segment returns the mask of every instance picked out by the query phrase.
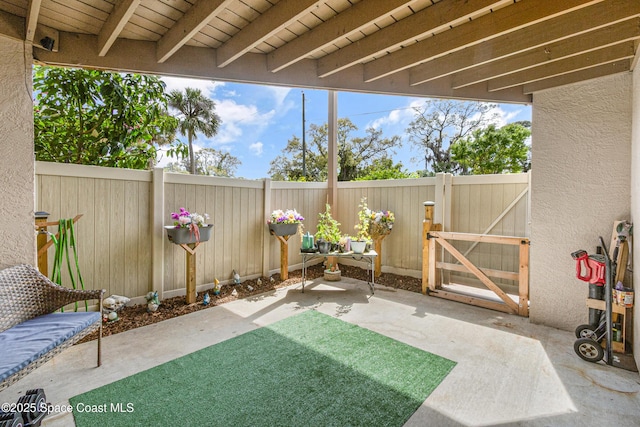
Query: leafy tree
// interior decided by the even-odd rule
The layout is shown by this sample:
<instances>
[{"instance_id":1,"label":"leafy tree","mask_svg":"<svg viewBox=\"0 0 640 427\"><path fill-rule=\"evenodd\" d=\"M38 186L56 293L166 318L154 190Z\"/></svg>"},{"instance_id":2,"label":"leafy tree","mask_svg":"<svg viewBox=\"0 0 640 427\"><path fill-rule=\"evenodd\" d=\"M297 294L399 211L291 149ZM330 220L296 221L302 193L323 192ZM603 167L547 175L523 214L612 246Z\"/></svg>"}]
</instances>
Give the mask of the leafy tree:
<instances>
[{"instance_id":1,"label":"leafy tree","mask_svg":"<svg viewBox=\"0 0 640 427\"><path fill-rule=\"evenodd\" d=\"M34 108L34 134L36 159L45 161L143 169L149 167L155 160L158 146L172 144L175 140L176 120L167 113L164 83L157 77L132 74L122 74L93 70L35 66L33 80L35 97ZM172 145L170 149L172 153L180 150L180 145Z\"/></svg>"},{"instance_id":2,"label":"leafy tree","mask_svg":"<svg viewBox=\"0 0 640 427\"><path fill-rule=\"evenodd\" d=\"M213 148L204 148L195 153L196 173L200 175L218 176L225 177L234 177L238 166L241 164L241 160L227 152L220 151ZM183 158L182 162L169 164L167 169L177 172L188 172L190 165L189 160Z\"/></svg>"},{"instance_id":3,"label":"leafy tree","mask_svg":"<svg viewBox=\"0 0 640 427\"><path fill-rule=\"evenodd\" d=\"M337 139L338 175L338 181L349 181L354 180L368 172L364 172L377 160L387 159L390 153L395 153L393 148L400 145L400 137L383 138L382 130L370 128L365 131L365 137L351 137L351 133L359 129L347 118L338 119ZM309 180L322 181L327 180L328 138L328 123L321 126L310 125L309 133L311 138L307 145L306 160L307 177L303 177L302 162L302 145L299 138L295 136L289 140L281 155L271 161L269 173L274 180Z\"/></svg>"},{"instance_id":4,"label":"leafy tree","mask_svg":"<svg viewBox=\"0 0 640 427\"><path fill-rule=\"evenodd\" d=\"M389 158L377 159L372 162L372 164L363 170L363 174L355 180L375 180L398 179L415 178L419 176L415 173L410 173L403 168L403 164L401 162L394 164L392 159Z\"/></svg>"},{"instance_id":5,"label":"leafy tree","mask_svg":"<svg viewBox=\"0 0 640 427\"><path fill-rule=\"evenodd\" d=\"M193 142L199 132L209 138L214 136L218 131L221 120L219 116L215 113L215 102L209 98L205 97L199 89L186 88L184 93L175 89L169 93L169 106L178 112L177 118L179 122L178 129L181 134L187 137L189 149L189 169L191 174L196 174L196 169L195 154L193 148Z\"/></svg>"},{"instance_id":6,"label":"leafy tree","mask_svg":"<svg viewBox=\"0 0 640 427\"><path fill-rule=\"evenodd\" d=\"M528 154L530 150L526 142L532 132L521 124L513 123L499 128L492 124L483 129L474 130L471 137L457 141L451 146L452 159L461 166L464 174L487 174L516 173L526 171L530 167Z\"/></svg>"},{"instance_id":7,"label":"leafy tree","mask_svg":"<svg viewBox=\"0 0 640 427\"><path fill-rule=\"evenodd\" d=\"M424 152L425 174L432 172L444 172L455 173L462 169L451 157L451 145L467 137L475 130L484 127L492 118L491 111L496 105L477 102L466 102L434 99L426 101L422 106L414 108L414 118L407 129L409 140L413 145Z\"/></svg>"}]
</instances>

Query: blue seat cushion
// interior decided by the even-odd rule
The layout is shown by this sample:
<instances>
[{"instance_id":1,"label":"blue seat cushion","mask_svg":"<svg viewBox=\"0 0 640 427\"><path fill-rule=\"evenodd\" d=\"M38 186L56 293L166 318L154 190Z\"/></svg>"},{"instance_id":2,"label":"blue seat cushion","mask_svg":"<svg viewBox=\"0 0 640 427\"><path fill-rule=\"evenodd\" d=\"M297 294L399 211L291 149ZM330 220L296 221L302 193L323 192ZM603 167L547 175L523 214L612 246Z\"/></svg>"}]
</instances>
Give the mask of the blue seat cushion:
<instances>
[{"instance_id":1,"label":"blue seat cushion","mask_svg":"<svg viewBox=\"0 0 640 427\"><path fill-rule=\"evenodd\" d=\"M70 313L53 313L37 317L26 321L0 333L0 382L21 370L54 348L101 319L100 312L72 312Z\"/></svg>"}]
</instances>

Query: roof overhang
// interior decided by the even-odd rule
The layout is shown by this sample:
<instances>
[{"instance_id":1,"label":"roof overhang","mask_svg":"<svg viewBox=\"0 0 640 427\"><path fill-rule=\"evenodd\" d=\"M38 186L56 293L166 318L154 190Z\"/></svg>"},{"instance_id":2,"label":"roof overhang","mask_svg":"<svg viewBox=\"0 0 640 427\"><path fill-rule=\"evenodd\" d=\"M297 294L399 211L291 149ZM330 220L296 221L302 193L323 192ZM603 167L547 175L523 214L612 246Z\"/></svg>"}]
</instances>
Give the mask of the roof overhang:
<instances>
[{"instance_id":1,"label":"roof overhang","mask_svg":"<svg viewBox=\"0 0 640 427\"><path fill-rule=\"evenodd\" d=\"M390 94L523 103L530 103L534 91L631 70L635 64L640 30L640 3L636 0L439 0L327 0L200 0L196 2L181 0L65 0L0 0L0 34L34 43L34 60L43 64L104 69L228 81ZM56 41L52 50L41 49L45 37Z\"/></svg>"}]
</instances>

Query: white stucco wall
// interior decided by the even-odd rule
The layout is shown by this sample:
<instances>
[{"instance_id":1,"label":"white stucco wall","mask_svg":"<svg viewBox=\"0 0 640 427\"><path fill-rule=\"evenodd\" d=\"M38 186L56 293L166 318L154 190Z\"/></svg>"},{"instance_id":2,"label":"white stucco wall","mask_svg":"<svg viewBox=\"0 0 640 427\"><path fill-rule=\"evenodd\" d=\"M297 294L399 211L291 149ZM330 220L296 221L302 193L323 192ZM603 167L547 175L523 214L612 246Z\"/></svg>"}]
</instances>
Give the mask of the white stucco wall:
<instances>
[{"instance_id":1,"label":"white stucco wall","mask_svg":"<svg viewBox=\"0 0 640 427\"><path fill-rule=\"evenodd\" d=\"M632 78L631 73L624 73L534 93L532 124L532 176L530 277L531 321L570 330L588 321L588 311L585 305L589 285L575 279L575 264L569 253L579 249L594 253L598 242L598 236L603 236L608 246L614 221L630 218Z\"/></svg>"},{"instance_id":2,"label":"white stucco wall","mask_svg":"<svg viewBox=\"0 0 640 427\"><path fill-rule=\"evenodd\" d=\"M33 143L33 107L31 95L32 88L31 65L31 46L26 48L22 42L0 37L0 268L21 263L36 264L34 221L34 191L35 185Z\"/></svg>"},{"instance_id":3,"label":"white stucco wall","mask_svg":"<svg viewBox=\"0 0 640 427\"><path fill-rule=\"evenodd\" d=\"M631 218L634 223L640 220L640 67L637 67L633 73L632 96L632 152L631 156L632 160L631 185ZM633 353L636 361L636 365L640 367L640 271L637 266L640 266L640 235L636 233L633 255L634 275L633 279L634 287L636 293L635 297L633 331ZM640 230L637 226L636 230Z\"/></svg>"}]
</instances>

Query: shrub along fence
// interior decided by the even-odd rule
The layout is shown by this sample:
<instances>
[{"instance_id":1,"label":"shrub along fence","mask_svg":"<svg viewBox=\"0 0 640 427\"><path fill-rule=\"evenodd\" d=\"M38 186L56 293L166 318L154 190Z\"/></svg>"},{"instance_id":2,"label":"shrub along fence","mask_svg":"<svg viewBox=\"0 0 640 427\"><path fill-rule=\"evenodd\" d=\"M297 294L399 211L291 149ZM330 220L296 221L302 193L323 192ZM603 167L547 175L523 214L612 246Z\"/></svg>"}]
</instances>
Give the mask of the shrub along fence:
<instances>
[{"instance_id":1,"label":"shrub along fence","mask_svg":"<svg viewBox=\"0 0 640 427\"><path fill-rule=\"evenodd\" d=\"M157 291L161 298L184 295L186 285L185 251L168 241L163 226L172 224L171 214L183 207L192 212L208 213L214 226L210 240L198 246L196 261L196 283L198 290L211 287L216 277L222 284L231 282L233 269L245 280L280 272L280 243L268 233L266 218L274 209L295 209L305 217L304 230L315 233L318 213L322 212L328 199L328 183L280 182L268 180L249 180L165 173L162 169L143 171L36 162L36 209L49 213L49 222L84 214L76 226L81 271L87 288L107 288L107 293L141 299L148 291ZM422 265L422 221L424 216L423 201L436 201L435 221L443 224L445 230L518 236L528 236L529 212L529 174L456 177L440 174L432 178L338 183L337 204L333 208L334 217L340 222L342 234L355 234L358 206L362 197L367 197L368 206L374 210L392 210L397 218L392 232L383 242L382 271L420 277ZM478 245L471 256L488 262L487 267L518 265L517 254ZM289 241L289 269L301 268L300 238L292 236ZM54 249L50 248L47 255L52 261Z\"/></svg>"}]
</instances>

